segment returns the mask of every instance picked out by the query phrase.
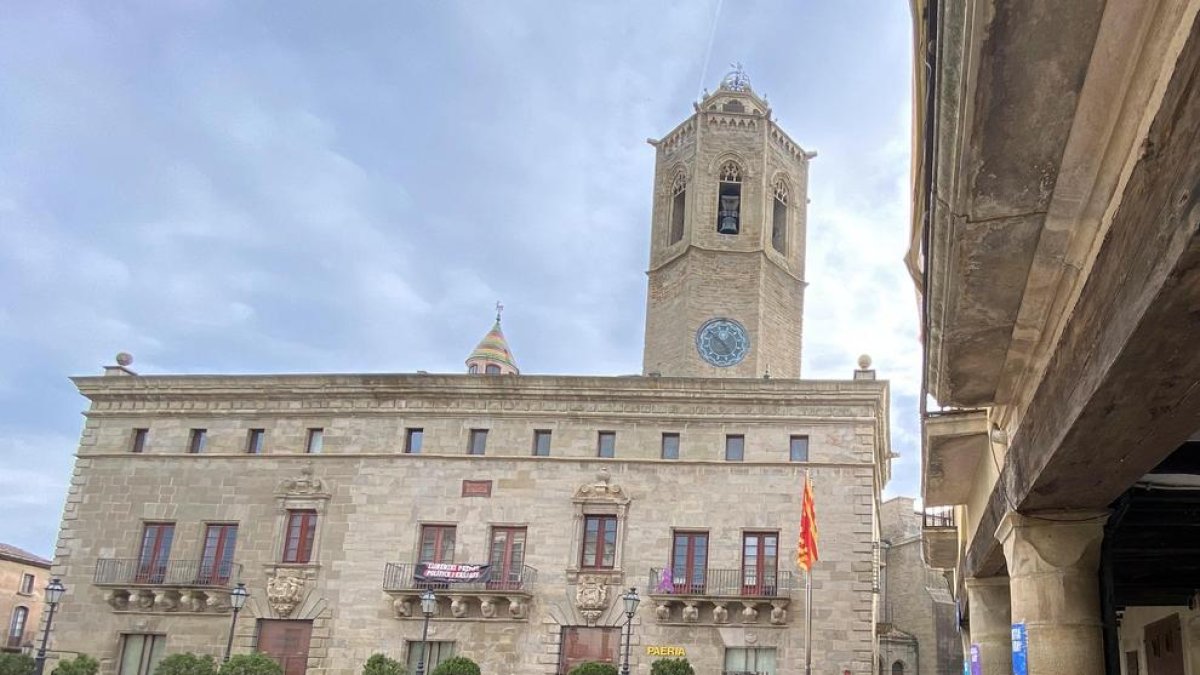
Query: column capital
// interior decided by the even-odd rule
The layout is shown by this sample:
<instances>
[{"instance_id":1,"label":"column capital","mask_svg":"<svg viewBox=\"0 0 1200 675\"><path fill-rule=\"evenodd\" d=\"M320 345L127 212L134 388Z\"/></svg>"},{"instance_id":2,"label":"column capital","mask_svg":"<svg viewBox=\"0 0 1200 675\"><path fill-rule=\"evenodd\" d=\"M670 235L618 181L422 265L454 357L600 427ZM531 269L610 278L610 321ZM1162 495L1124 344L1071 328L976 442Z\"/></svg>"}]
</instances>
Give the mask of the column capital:
<instances>
[{"instance_id":1,"label":"column capital","mask_svg":"<svg viewBox=\"0 0 1200 675\"><path fill-rule=\"evenodd\" d=\"M1103 527L1109 515L1108 510L1081 510L1077 511L1049 511L1025 513L1010 511L1003 517L994 535L1003 547L1012 577L1064 570L1080 566L1094 571L1098 565L1099 545L1103 535ZM1016 554L1017 549L1021 549L1021 555Z\"/></svg>"}]
</instances>

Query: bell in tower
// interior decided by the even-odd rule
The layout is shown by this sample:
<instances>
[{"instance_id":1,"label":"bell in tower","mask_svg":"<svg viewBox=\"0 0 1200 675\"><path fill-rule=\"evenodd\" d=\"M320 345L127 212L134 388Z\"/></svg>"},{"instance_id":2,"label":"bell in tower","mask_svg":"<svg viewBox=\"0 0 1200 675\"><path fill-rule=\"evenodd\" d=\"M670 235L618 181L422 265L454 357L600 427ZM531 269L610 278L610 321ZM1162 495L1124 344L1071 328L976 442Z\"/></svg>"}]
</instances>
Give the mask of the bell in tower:
<instances>
[{"instance_id":1,"label":"bell in tower","mask_svg":"<svg viewBox=\"0 0 1200 675\"><path fill-rule=\"evenodd\" d=\"M739 64L723 79L718 90L695 104L694 114L660 140L649 141L657 149L644 359L644 373L685 377L761 377L769 371L773 377L798 378L800 374L808 163L816 154L803 151L775 122L767 103L755 93Z\"/></svg>"}]
</instances>

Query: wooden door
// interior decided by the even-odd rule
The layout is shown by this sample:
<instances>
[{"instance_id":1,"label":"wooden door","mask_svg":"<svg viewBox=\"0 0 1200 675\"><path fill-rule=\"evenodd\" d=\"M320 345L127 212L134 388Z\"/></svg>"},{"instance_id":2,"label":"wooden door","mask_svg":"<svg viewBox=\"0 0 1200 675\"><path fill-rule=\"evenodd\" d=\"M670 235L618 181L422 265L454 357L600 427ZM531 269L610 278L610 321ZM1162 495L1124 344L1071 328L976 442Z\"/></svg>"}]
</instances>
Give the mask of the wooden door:
<instances>
[{"instance_id":1,"label":"wooden door","mask_svg":"<svg viewBox=\"0 0 1200 675\"><path fill-rule=\"evenodd\" d=\"M742 578L743 594L749 596L774 596L777 592L778 534L772 532L744 533Z\"/></svg>"},{"instance_id":2,"label":"wooden door","mask_svg":"<svg viewBox=\"0 0 1200 675\"><path fill-rule=\"evenodd\" d=\"M708 532L675 532L672 550L672 582L675 588L675 593L684 594L703 594L706 589Z\"/></svg>"},{"instance_id":3,"label":"wooden door","mask_svg":"<svg viewBox=\"0 0 1200 675\"><path fill-rule=\"evenodd\" d=\"M167 565L173 540L174 528L174 523L145 523L143 533L142 544L140 549L138 567L135 583L148 584L159 584L164 583L167 571Z\"/></svg>"},{"instance_id":4,"label":"wooden door","mask_svg":"<svg viewBox=\"0 0 1200 675\"><path fill-rule=\"evenodd\" d=\"M1181 623L1178 613L1147 625L1144 630L1147 675L1185 675L1182 639Z\"/></svg>"},{"instance_id":5,"label":"wooden door","mask_svg":"<svg viewBox=\"0 0 1200 675\"><path fill-rule=\"evenodd\" d=\"M231 524L211 524L206 526L205 539L200 568L196 582L205 585L213 584L220 585L228 583L231 575L237 536L237 525Z\"/></svg>"},{"instance_id":6,"label":"wooden door","mask_svg":"<svg viewBox=\"0 0 1200 675\"><path fill-rule=\"evenodd\" d=\"M524 559L526 536L526 528L508 527L493 527L489 558L492 567L489 588L509 590L521 590L524 579Z\"/></svg>"},{"instance_id":7,"label":"wooden door","mask_svg":"<svg viewBox=\"0 0 1200 675\"><path fill-rule=\"evenodd\" d=\"M620 629L615 627L588 627L571 626L564 627L560 650L559 675L564 675L581 663L592 661L615 664L619 661L619 653Z\"/></svg>"},{"instance_id":8,"label":"wooden door","mask_svg":"<svg viewBox=\"0 0 1200 675\"><path fill-rule=\"evenodd\" d=\"M305 675L312 629L312 621L286 620L264 620L259 621L258 645L257 649L281 665L285 675Z\"/></svg>"}]
</instances>

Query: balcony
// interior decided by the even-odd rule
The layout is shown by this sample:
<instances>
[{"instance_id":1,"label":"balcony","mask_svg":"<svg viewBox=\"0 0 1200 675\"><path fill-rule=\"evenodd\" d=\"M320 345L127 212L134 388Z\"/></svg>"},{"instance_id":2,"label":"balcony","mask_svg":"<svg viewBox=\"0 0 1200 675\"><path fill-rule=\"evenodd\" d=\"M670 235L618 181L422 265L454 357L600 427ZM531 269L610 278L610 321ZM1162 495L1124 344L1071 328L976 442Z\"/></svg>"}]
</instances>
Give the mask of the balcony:
<instances>
[{"instance_id":1,"label":"balcony","mask_svg":"<svg viewBox=\"0 0 1200 675\"><path fill-rule=\"evenodd\" d=\"M682 580L675 582L664 578L662 568L651 568L648 581L658 623L682 625L695 624L718 625L731 624L784 626L789 620L787 609L794 589L792 572L782 571L769 575L749 575L738 569L707 569L701 579Z\"/></svg>"},{"instance_id":2,"label":"balcony","mask_svg":"<svg viewBox=\"0 0 1200 675\"><path fill-rule=\"evenodd\" d=\"M409 563L387 563L384 573L383 590L393 598L393 612L397 619L423 618L420 612L420 596L427 590L432 590L438 598L438 607L433 617L469 620L512 621L524 621L528 619L529 602L532 598L532 588L537 582L537 569L527 565L501 573L483 576L480 580L445 582L420 579L416 576L417 565Z\"/></svg>"},{"instance_id":3,"label":"balcony","mask_svg":"<svg viewBox=\"0 0 1200 675\"><path fill-rule=\"evenodd\" d=\"M953 569L958 560L958 533L954 506L926 507L922 515L922 545L926 564L937 569Z\"/></svg>"},{"instance_id":4,"label":"balcony","mask_svg":"<svg viewBox=\"0 0 1200 675\"><path fill-rule=\"evenodd\" d=\"M221 613L231 610L228 599L231 588L241 576L242 568L241 564L190 560L143 563L137 559L99 559L97 563L93 584L107 589L106 600L115 611L150 612Z\"/></svg>"},{"instance_id":5,"label":"balcony","mask_svg":"<svg viewBox=\"0 0 1200 675\"><path fill-rule=\"evenodd\" d=\"M982 410L965 410L930 413L923 422L924 464L922 474L922 495L927 506L950 506L966 503L975 479L979 464L991 450L988 429L987 411Z\"/></svg>"}]
</instances>

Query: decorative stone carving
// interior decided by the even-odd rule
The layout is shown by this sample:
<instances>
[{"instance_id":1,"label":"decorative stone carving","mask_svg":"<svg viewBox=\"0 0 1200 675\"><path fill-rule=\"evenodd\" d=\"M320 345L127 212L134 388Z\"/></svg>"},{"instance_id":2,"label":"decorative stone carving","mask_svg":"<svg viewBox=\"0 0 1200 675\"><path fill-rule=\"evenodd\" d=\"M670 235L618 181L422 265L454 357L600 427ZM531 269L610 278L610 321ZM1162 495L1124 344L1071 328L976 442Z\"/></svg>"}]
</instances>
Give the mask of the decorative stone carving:
<instances>
[{"instance_id":1,"label":"decorative stone carving","mask_svg":"<svg viewBox=\"0 0 1200 675\"><path fill-rule=\"evenodd\" d=\"M461 618L466 616L468 607L463 596L451 596L451 603L450 607L451 611L451 615L455 618Z\"/></svg>"},{"instance_id":2,"label":"decorative stone carving","mask_svg":"<svg viewBox=\"0 0 1200 675\"><path fill-rule=\"evenodd\" d=\"M482 617L487 618L493 618L496 612L495 599L489 596L485 596L480 599L480 612Z\"/></svg>"},{"instance_id":3,"label":"decorative stone carving","mask_svg":"<svg viewBox=\"0 0 1200 675\"><path fill-rule=\"evenodd\" d=\"M605 577L593 575L580 575L576 591L576 606L589 625L594 625L608 607L608 592Z\"/></svg>"},{"instance_id":4,"label":"decorative stone carving","mask_svg":"<svg viewBox=\"0 0 1200 675\"><path fill-rule=\"evenodd\" d=\"M787 612L781 603L772 603L772 609L770 613L770 623L774 625L782 625L786 623L787 619Z\"/></svg>"},{"instance_id":5,"label":"decorative stone carving","mask_svg":"<svg viewBox=\"0 0 1200 675\"><path fill-rule=\"evenodd\" d=\"M656 617L659 622L669 621L670 617L670 604L665 602L659 602L656 607Z\"/></svg>"},{"instance_id":6,"label":"decorative stone carving","mask_svg":"<svg viewBox=\"0 0 1200 675\"><path fill-rule=\"evenodd\" d=\"M685 601L685 605L682 610L682 617L685 622L694 623L698 621L699 617L699 610L695 601Z\"/></svg>"},{"instance_id":7,"label":"decorative stone carving","mask_svg":"<svg viewBox=\"0 0 1200 675\"><path fill-rule=\"evenodd\" d=\"M281 618L287 618L304 597L305 581L303 577L280 571L277 575L269 579L267 583L267 597L268 603L274 612Z\"/></svg>"},{"instance_id":8,"label":"decorative stone carving","mask_svg":"<svg viewBox=\"0 0 1200 675\"><path fill-rule=\"evenodd\" d=\"M149 590L142 590L137 593L135 603L138 609L149 611L153 608L155 601L155 594Z\"/></svg>"},{"instance_id":9,"label":"decorative stone carving","mask_svg":"<svg viewBox=\"0 0 1200 675\"><path fill-rule=\"evenodd\" d=\"M295 478L282 480L277 489L277 493L293 496L302 496L309 495L314 496L328 494L323 480L315 477L312 463L308 462L300 468L300 476Z\"/></svg>"},{"instance_id":10,"label":"decorative stone carving","mask_svg":"<svg viewBox=\"0 0 1200 675\"><path fill-rule=\"evenodd\" d=\"M129 606L130 595L127 591L119 590L110 590L105 595L105 600L114 610L126 610Z\"/></svg>"},{"instance_id":11,"label":"decorative stone carving","mask_svg":"<svg viewBox=\"0 0 1200 675\"><path fill-rule=\"evenodd\" d=\"M743 602L744 607L741 613L743 623L757 623L758 611L756 608L756 603L750 602Z\"/></svg>"},{"instance_id":12,"label":"decorative stone carving","mask_svg":"<svg viewBox=\"0 0 1200 675\"><path fill-rule=\"evenodd\" d=\"M412 614L412 602L410 597L398 596L393 599L393 611L396 618L409 618Z\"/></svg>"},{"instance_id":13,"label":"decorative stone carving","mask_svg":"<svg viewBox=\"0 0 1200 675\"><path fill-rule=\"evenodd\" d=\"M581 485L576 491L575 500L594 501L601 500L627 504L630 500L621 486L611 483L611 477L606 468L597 472L595 483Z\"/></svg>"},{"instance_id":14,"label":"decorative stone carving","mask_svg":"<svg viewBox=\"0 0 1200 675\"><path fill-rule=\"evenodd\" d=\"M728 622L729 617L728 610L726 606L727 603L718 601L719 602L714 602L713 615L713 622L719 624L724 624Z\"/></svg>"},{"instance_id":15,"label":"decorative stone carving","mask_svg":"<svg viewBox=\"0 0 1200 675\"><path fill-rule=\"evenodd\" d=\"M194 612L204 612L208 604L208 599L206 594L200 591L192 590L187 590L180 593L180 601L185 611Z\"/></svg>"},{"instance_id":16,"label":"decorative stone carving","mask_svg":"<svg viewBox=\"0 0 1200 675\"><path fill-rule=\"evenodd\" d=\"M525 598L517 596L518 597L508 597L509 609L510 616L515 619L526 619L528 606Z\"/></svg>"}]
</instances>

